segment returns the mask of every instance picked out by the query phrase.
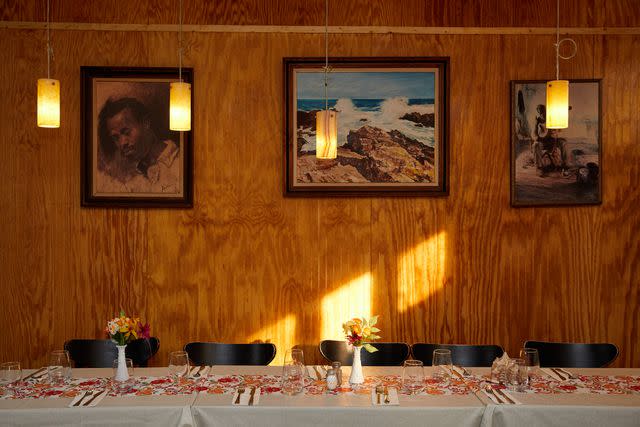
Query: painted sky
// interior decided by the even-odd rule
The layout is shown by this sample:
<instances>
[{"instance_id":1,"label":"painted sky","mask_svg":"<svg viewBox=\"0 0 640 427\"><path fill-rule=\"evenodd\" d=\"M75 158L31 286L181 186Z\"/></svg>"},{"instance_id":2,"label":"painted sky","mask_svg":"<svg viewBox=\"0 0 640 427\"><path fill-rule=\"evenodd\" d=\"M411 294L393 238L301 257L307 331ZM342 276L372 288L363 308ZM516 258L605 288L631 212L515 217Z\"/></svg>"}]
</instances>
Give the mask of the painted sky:
<instances>
[{"instance_id":1,"label":"painted sky","mask_svg":"<svg viewBox=\"0 0 640 427\"><path fill-rule=\"evenodd\" d=\"M339 98L362 99L383 99L397 97L420 98L434 98L434 88L435 76L433 72L346 72L332 71L329 76L328 98L333 99ZM324 76L322 72L299 72L296 74L297 80L297 99L324 99Z\"/></svg>"}]
</instances>

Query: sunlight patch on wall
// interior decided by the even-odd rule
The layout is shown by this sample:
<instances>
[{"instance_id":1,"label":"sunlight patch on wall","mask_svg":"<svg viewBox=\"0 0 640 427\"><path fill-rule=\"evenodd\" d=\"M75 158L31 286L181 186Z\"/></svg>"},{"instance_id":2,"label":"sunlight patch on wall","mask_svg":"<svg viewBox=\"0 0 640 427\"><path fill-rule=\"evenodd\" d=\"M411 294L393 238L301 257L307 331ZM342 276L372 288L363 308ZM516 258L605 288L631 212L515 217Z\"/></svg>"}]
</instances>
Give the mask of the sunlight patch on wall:
<instances>
[{"instance_id":1,"label":"sunlight patch on wall","mask_svg":"<svg viewBox=\"0 0 640 427\"><path fill-rule=\"evenodd\" d=\"M445 279L446 237L446 232L442 231L402 254L398 260L398 310L402 313L422 302L443 288Z\"/></svg>"},{"instance_id":2,"label":"sunlight patch on wall","mask_svg":"<svg viewBox=\"0 0 640 427\"><path fill-rule=\"evenodd\" d=\"M354 317L367 317L371 316L371 288L372 284L371 273L368 272L358 277L323 297L321 304L322 325L321 326L321 339L330 339L343 340L342 323Z\"/></svg>"},{"instance_id":3,"label":"sunlight patch on wall","mask_svg":"<svg viewBox=\"0 0 640 427\"><path fill-rule=\"evenodd\" d=\"M296 322L296 315L290 314L250 335L247 339L247 343L260 342L269 342L275 344L277 348L276 358L269 365L282 365L285 350L295 346Z\"/></svg>"}]
</instances>

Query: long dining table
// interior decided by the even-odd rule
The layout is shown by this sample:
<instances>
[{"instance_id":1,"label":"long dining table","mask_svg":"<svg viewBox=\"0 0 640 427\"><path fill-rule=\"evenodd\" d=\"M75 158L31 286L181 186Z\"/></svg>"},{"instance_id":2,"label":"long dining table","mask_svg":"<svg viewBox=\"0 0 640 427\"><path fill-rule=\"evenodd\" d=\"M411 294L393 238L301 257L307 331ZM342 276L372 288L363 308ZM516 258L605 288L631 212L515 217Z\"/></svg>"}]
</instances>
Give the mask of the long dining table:
<instances>
[{"instance_id":1,"label":"long dining table","mask_svg":"<svg viewBox=\"0 0 640 427\"><path fill-rule=\"evenodd\" d=\"M395 426L402 425L469 426L574 425L583 427L601 425L640 426L640 369L570 369L577 379L565 381L548 378L541 371L537 381L524 393L510 392L518 404L495 404L481 391L489 374L489 368L468 368L471 376L452 380L444 385L426 382L427 387L418 394L398 394L398 405L373 406L371 388L378 384L399 388L402 367L364 367L366 383L354 390L346 386L336 391L327 391L322 378L309 378L303 393L291 397L280 392L281 366L212 366L204 375L188 379L178 386L168 375L167 368L135 368L130 388L119 393L109 391L112 369L73 369L71 381L62 387L49 385L46 376L33 379L0 398L0 425L143 425L166 426L217 426L252 425L275 426L304 425ZM255 406L232 406L233 394L241 384L260 388L261 393ZM74 398L84 390L105 391L105 396L93 407L68 407ZM344 383L348 381L349 367L343 367ZM425 376L430 378L432 367L425 367ZM25 376L34 371L24 371Z\"/></svg>"}]
</instances>

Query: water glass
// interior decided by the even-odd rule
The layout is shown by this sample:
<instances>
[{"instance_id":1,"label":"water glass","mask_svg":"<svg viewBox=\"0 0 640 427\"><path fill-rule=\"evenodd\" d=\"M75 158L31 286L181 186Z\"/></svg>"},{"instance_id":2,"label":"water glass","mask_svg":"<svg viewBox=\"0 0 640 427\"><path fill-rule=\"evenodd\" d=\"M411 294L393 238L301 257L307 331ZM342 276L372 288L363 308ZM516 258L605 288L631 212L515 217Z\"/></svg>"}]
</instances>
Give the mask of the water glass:
<instances>
[{"instance_id":1,"label":"water glass","mask_svg":"<svg viewBox=\"0 0 640 427\"><path fill-rule=\"evenodd\" d=\"M18 382L22 379L22 371L19 362L7 362L0 364L0 382L8 391L11 388L16 386Z\"/></svg>"},{"instance_id":2,"label":"water glass","mask_svg":"<svg viewBox=\"0 0 640 427\"><path fill-rule=\"evenodd\" d=\"M169 365L168 367L170 376L172 376L176 383L180 383L181 379L185 378L189 372L189 360L187 352L183 351L175 351L170 353L169 358Z\"/></svg>"},{"instance_id":3,"label":"water glass","mask_svg":"<svg viewBox=\"0 0 640 427\"><path fill-rule=\"evenodd\" d=\"M292 362L298 363L304 366L305 365L304 360L304 354L302 349L294 348L290 348L292 349L286 350L285 354L284 363L285 365Z\"/></svg>"},{"instance_id":4,"label":"water glass","mask_svg":"<svg viewBox=\"0 0 640 427\"><path fill-rule=\"evenodd\" d=\"M423 389L425 384L424 381L425 380L424 373L423 362L419 360L407 360L403 363L402 374L402 387L411 394L419 393Z\"/></svg>"},{"instance_id":5,"label":"water glass","mask_svg":"<svg viewBox=\"0 0 640 427\"><path fill-rule=\"evenodd\" d=\"M512 359L512 363L510 365L508 385L510 390L518 392L524 392L528 386L529 382L528 369L524 359L516 358L518 359Z\"/></svg>"},{"instance_id":6,"label":"water glass","mask_svg":"<svg viewBox=\"0 0 640 427\"><path fill-rule=\"evenodd\" d=\"M118 359L114 360L113 365L113 375L112 380L113 378L112 384L116 392L120 394L124 393L129 387L132 382L133 372L134 374L133 365L133 361L129 358L125 358L125 364L129 377L128 381L117 381L115 378L117 373L118 363Z\"/></svg>"},{"instance_id":7,"label":"water glass","mask_svg":"<svg viewBox=\"0 0 640 427\"><path fill-rule=\"evenodd\" d=\"M448 349L436 349L433 353L433 357L432 364L434 367L433 379L441 381L447 381L450 377L452 370L452 362L451 351Z\"/></svg>"},{"instance_id":8,"label":"water glass","mask_svg":"<svg viewBox=\"0 0 640 427\"><path fill-rule=\"evenodd\" d=\"M529 378L535 370L540 367L539 354L537 349L531 348L521 348L519 358L524 360L525 366L527 366L528 376Z\"/></svg>"},{"instance_id":9,"label":"water glass","mask_svg":"<svg viewBox=\"0 0 640 427\"><path fill-rule=\"evenodd\" d=\"M47 369L49 379L51 384L61 384L70 379L71 377L71 367L69 353L65 350L56 350L51 352Z\"/></svg>"},{"instance_id":10,"label":"water glass","mask_svg":"<svg viewBox=\"0 0 640 427\"><path fill-rule=\"evenodd\" d=\"M296 362L291 362L283 365L282 384L282 394L295 395L301 393L304 389L304 366Z\"/></svg>"}]
</instances>

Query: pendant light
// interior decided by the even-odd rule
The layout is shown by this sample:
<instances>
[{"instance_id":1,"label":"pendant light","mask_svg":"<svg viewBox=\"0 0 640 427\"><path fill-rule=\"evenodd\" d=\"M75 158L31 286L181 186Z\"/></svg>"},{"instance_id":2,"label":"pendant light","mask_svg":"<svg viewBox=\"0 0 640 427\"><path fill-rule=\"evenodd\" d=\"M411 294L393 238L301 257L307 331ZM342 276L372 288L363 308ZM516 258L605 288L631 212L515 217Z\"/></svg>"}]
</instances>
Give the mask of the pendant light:
<instances>
[{"instance_id":1,"label":"pendant light","mask_svg":"<svg viewBox=\"0 0 640 427\"><path fill-rule=\"evenodd\" d=\"M50 41L50 0L47 0L47 22L46 26L47 36L47 78L40 78L37 82L37 126L44 128L60 128L60 84L59 80L50 78L50 64L53 53Z\"/></svg>"},{"instance_id":2,"label":"pendant light","mask_svg":"<svg viewBox=\"0 0 640 427\"><path fill-rule=\"evenodd\" d=\"M324 73L324 87L325 109L316 113L316 158L321 159L335 159L337 156L337 112L334 110L329 110L328 103L328 74L330 70L328 63L328 10L329 0L325 0L325 65L323 69Z\"/></svg>"},{"instance_id":3,"label":"pendant light","mask_svg":"<svg viewBox=\"0 0 640 427\"><path fill-rule=\"evenodd\" d=\"M182 0L179 3L179 81L170 83L170 130L179 131L191 131L191 84L182 81L182 75L183 38L182 23L183 19Z\"/></svg>"},{"instance_id":4,"label":"pendant light","mask_svg":"<svg viewBox=\"0 0 640 427\"><path fill-rule=\"evenodd\" d=\"M559 75L559 59L571 59L577 54L577 46L574 40L567 38L559 40L559 21L560 17L559 6L559 0L557 0L557 10L556 41L555 45L556 53L556 80L548 81L546 85L546 127L550 129L561 129L568 128L569 114L569 80L560 80ZM570 56L564 56L560 55L560 47L563 42L569 42L573 44L574 50Z\"/></svg>"}]
</instances>

